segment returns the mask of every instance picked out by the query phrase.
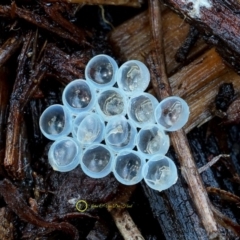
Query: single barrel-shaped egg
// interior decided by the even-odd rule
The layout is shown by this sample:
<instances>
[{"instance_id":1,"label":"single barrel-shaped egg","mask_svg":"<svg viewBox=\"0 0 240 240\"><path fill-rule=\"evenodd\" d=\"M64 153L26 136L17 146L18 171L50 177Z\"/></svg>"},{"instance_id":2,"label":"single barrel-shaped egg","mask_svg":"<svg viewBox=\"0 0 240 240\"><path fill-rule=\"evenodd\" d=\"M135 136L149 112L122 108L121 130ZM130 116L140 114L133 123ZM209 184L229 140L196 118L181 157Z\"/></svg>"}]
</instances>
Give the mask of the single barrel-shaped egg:
<instances>
[{"instance_id":1,"label":"single barrel-shaped egg","mask_svg":"<svg viewBox=\"0 0 240 240\"><path fill-rule=\"evenodd\" d=\"M70 133L72 125L72 120L71 115L67 108L62 105L58 104L54 104L56 105L52 105L45 109L43 113L41 114L39 122L40 129L43 135L47 138L51 140L55 140L63 136L67 136Z\"/></svg>"},{"instance_id":2,"label":"single barrel-shaped egg","mask_svg":"<svg viewBox=\"0 0 240 240\"><path fill-rule=\"evenodd\" d=\"M108 86L112 86L115 84L116 80L115 75L118 68L118 66L115 60L111 57L107 55L102 54L94 57L89 61L86 67L85 72L85 77L87 81L88 81L96 87L100 88Z\"/></svg>"},{"instance_id":3,"label":"single barrel-shaped egg","mask_svg":"<svg viewBox=\"0 0 240 240\"><path fill-rule=\"evenodd\" d=\"M154 111L158 103L157 99L150 94L146 93L137 93L132 96L129 101L127 110L128 116L134 123L138 128L143 127L150 124L154 124L156 122L154 114Z\"/></svg>"},{"instance_id":4,"label":"single barrel-shaped egg","mask_svg":"<svg viewBox=\"0 0 240 240\"><path fill-rule=\"evenodd\" d=\"M118 151L124 148L128 148L130 149L134 148L137 131L134 125L123 116L118 116L120 117L115 117L113 118L107 123L105 135L105 141L108 146L114 151Z\"/></svg>"},{"instance_id":5,"label":"single barrel-shaped egg","mask_svg":"<svg viewBox=\"0 0 240 240\"><path fill-rule=\"evenodd\" d=\"M141 92L145 91L149 84L150 78L150 74L148 69L145 64L137 60L132 60L125 62L118 70L116 74L117 81L119 88L123 89L128 95L132 94L134 92Z\"/></svg>"},{"instance_id":6,"label":"single barrel-shaped egg","mask_svg":"<svg viewBox=\"0 0 240 240\"><path fill-rule=\"evenodd\" d=\"M156 124L151 124L151 125L143 127L139 132L137 136L136 143L138 150L143 154L144 154L146 158L149 158L155 154L166 154L168 150L170 145L169 136L165 134L165 132Z\"/></svg>"},{"instance_id":7,"label":"single barrel-shaped egg","mask_svg":"<svg viewBox=\"0 0 240 240\"><path fill-rule=\"evenodd\" d=\"M175 184L178 178L176 165L175 164L171 159L163 155L155 155L144 165L142 171L143 177L147 185L153 189L160 191L164 190L170 187L174 184Z\"/></svg>"},{"instance_id":8,"label":"single barrel-shaped egg","mask_svg":"<svg viewBox=\"0 0 240 240\"><path fill-rule=\"evenodd\" d=\"M173 97L168 97L162 100L158 105L155 110L155 117L158 124L162 126L165 131L176 131L180 129L185 125L188 120L189 116L189 108L186 102L181 98L176 96L171 96Z\"/></svg>"},{"instance_id":9,"label":"single barrel-shaped egg","mask_svg":"<svg viewBox=\"0 0 240 240\"><path fill-rule=\"evenodd\" d=\"M81 163L82 170L83 170L85 174L93 178L100 178L104 177L110 173L112 169L112 167L113 155L111 151L107 146L100 144L94 144L86 148L84 152Z\"/></svg>"},{"instance_id":10,"label":"single barrel-shaped egg","mask_svg":"<svg viewBox=\"0 0 240 240\"><path fill-rule=\"evenodd\" d=\"M83 79L79 79L71 82L66 86L63 92L62 97L63 104L74 114L77 114L84 111L88 111L92 108L95 103L95 95L88 83L84 80Z\"/></svg>"},{"instance_id":11,"label":"single barrel-shaped egg","mask_svg":"<svg viewBox=\"0 0 240 240\"><path fill-rule=\"evenodd\" d=\"M142 174L142 168L146 161L145 160L142 155L141 156L138 152L131 150L127 149L119 152L113 163L113 173L117 180L123 184L128 185L133 185L141 181L143 177Z\"/></svg>"},{"instance_id":12,"label":"single barrel-shaped egg","mask_svg":"<svg viewBox=\"0 0 240 240\"><path fill-rule=\"evenodd\" d=\"M53 143L50 148L48 153L48 157L50 165L52 166L55 171L66 172L70 171L77 167L78 164L80 164L81 150L79 145L75 139L68 137L62 137L64 138L60 138Z\"/></svg>"},{"instance_id":13,"label":"single barrel-shaped egg","mask_svg":"<svg viewBox=\"0 0 240 240\"><path fill-rule=\"evenodd\" d=\"M105 121L107 121L113 117L115 116L126 115L126 111L127 105L126 98L124 93L121 89L115 88L111 87L113 88L107 88L99 94L97 102L97 112L103 117Z\"/></svg>"},{"instance_id":14,"label":"single barrel-shaped egg","mask_svg":"<svg viewBox=\"0 0 240 240\"><path fill-rule=\"evenodd\" d=\"M91 112L82 112L80 113L74 118L72 126L72 134L73 138L77 139L77 133L79 126L83 120L87 115L91 114Z\"/></svg>"},{"instance_id":15,"label":"single barrel-shaped egg","mask_svg":"<svg viewBox=\"0 0 240 240\"><path fill-rule=\"evenodd\" d=\"M103 140L105 131L105 125L103 119L98 115L94 113L90 113L92 114L89 114L83 119L79 125L77 132L77 140L83 145L88 145L94 143L99 143Z\"/></svg>"}]
</instances>

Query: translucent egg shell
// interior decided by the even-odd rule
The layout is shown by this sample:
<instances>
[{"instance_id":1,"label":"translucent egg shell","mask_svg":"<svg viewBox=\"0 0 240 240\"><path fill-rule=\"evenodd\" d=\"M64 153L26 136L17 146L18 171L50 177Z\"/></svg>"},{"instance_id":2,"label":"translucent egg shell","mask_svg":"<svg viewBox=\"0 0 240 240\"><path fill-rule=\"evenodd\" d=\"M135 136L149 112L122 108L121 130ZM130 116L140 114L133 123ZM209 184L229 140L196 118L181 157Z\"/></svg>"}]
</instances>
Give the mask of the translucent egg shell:
<instances>
[{"instance_id":1,"label":"translucent egg shell","mask_svg":"<svg viewBox=\"0 0 240 240\"><path fill-rule=\"evenodd\" d=\"M143 127L139 132L137 136L136 143L138 149L141 153L145 155L146 158L149 158L155 154L166 154L168 150L170 145L169 136L165 134L165 132L156 124L152 125L151 125Z\"/></svg>"},{"instance_id":2,"label":"translucent egg shell","mask_svg":"<svg viewBox=\"0 0 240 240\"><path fill-rule=\"evenodd\" d=\"M75 114L77 114L84 111L88 111L92 108L95 103L95 95L93 91L89 85L86 81L82 79L78 79L71 82L66 86L63 92L62 97L63 104L72 112Z\"/></svg>"},{"instance_id":3,"label":"translucent egg shell","mask_svg":"<svg viewBox=\"0 0 240 240\"><path fill-rule=\"evenodd\" d=\"M156 190L161 191L167 189L173 185L174 184L175 184L178 178L177 169L175 163L169 158L163 155L154 155L143 167L142 172L144 180L149 187Z\"/></svg>"},{"instance_id":4,"label":"translucent egg shell","mask_svg":"<svg viewBox=\"0 0 240 240\"><path fill-rule=\"evenodd\" d=\"M125 185L132 185L136 184L141 181L143 177L142 174L142 170L143 166L146 162L144 158L137 152L132 150L127 149L119 152L113 163L113 173L116 179L121 183Z\"/></svg>"},{"instance_id":5,"label":"translucent egg shell","mask_svg":"<svg viewBox=\"0 0 240 240\"><path fill-rule=\"evenodd\" d=\"M72 134L73 138L77 139L77 133L79 126L84 118L91 113L89 112L82 112L80 113L74 118L72 126Z\"/></svg>"},{"instance_id":6,"label":"translucent egg shell","mask_svg":"<svg viewBox=\"0 0 240 240\"><path fill-rule=\"evenodd\" d=\"M126 111L127 105L126 98L124 92L120 89L112 87L113 88L107 88L98 95L98 97L96 109L97 111L104 119L106 121L110 120L111 118L115 116L126 115Z\"/></svg>"},{"instance_id":7,"label":"translucent egg shell","mask_svg":"<svg viewBox=\"0 0 240 240\"><path fill-rule=\"evenodd\" d=\"M85 149L81 162L81 166L84 173L90 177L95 178L101 178L106 176L112 171L112 167L113 155L111 151L107 146L100 144L94 144Z\"/></svg>"},{"instance_id":8,"label":"translucent egg shell","mask_svg":"<svg viewBox=\"0 0 240 240\"><path fill-rule=\"evenodd\" d=\"M77 131L77 139L84 147L84 145L88 145L94 143L99 143L103 140L105 131L105 124L103 120L98 114L94 113L91 113L84 117L80 124Z\"/></svg>"},{"instance_id":9,"label":"translucent egg shell","mask_svg":"<svg viewBox=\"0 0 240 240\"><path fill-rule=\"evenodd\" d=\"M137 131L134 125L123 116L118 116L120 117L115 117L110 120L107 124L106 126L105 139L106 144L115 152L120 150L126 148L132 149L135 145L135 141L137 133Z\"/></svg>"},{"instance_id":10,"label":"translucent egg shell","mask_svg":"<svg viewBox=\"0 0 240 240\"><path fill-rule=\"evenodd\" d=\"M115 75L118 68L118 66L115 60L111 57L107 55L102 54L94 57L89 61L86 67L85 72L85 77L87 81L88 81L96 87L103 88L101 87L112 86L115 84L116 80Z\"/></svg>"},{"instance_id":11,"label":"translucent egg shell","mask_svg":"<svg viewBox=\"0 0 240 240\"><path fill-rule=\"evenodd\" d=\"M78 164L80 164L81 152L80 146L79 145L75 139L68 137L62 137L64 138L60 138L53 143L50 148L48 153L48 157L50 165L52 166L55 171L66 172L70 171L77 167Z\"/></svg>"},{"instance_id":12,"label":"translucent egg shell","mask_svg":"<svg viewBox=\"0 0 240 240\"><path fill-rule=\"evenodd\" d=\"M118 69L118 70L116 74L117 81L119 88L123 89L126 93L130 95L134 92L141 92L145 91L149 84L150 78L150 74L148 69L145 64L139 61L135 60L131 60L126 62Z\"/></svg>"},{"instance_id":13,"label":"translucent egg shell","mask_svg":"<svg viewBox=\"0 0 240 240\"><path fill-rule=\"evenodd\" d=\"M154 114L154 111L158 103L157 99L150 94L146 93L137 93L132 96L128 102L127 113L129 118L133 121L136 126L140 128L150 124L154 124L156 122Z\"/></svg>"},{"instance_id":14,"label":"translucent egg shell","mask_svg":"<svg viewBox=\"0 0 240 240\"><path fill-rule=\"evenodd\" d=\"M40 129L43 135L47 138L51 140L55 140L63 136L67 136L70 133L72 125L72 118L70 113L67 108L62 105L58 104L56 104L50 106L44 110L40 117L39 122Z\"/></svg>"},{"instance_id":15,"label":"translucent egg shell","mask_svg":"<svg viewBox=\"0 0 240 240\"><path fill-rule=\"evenodd\" d=\"M188 105L187 104L182 98L175 96L171 96L173 97L168 97L162 100L158 105L155 110L155 116L157 123L163 127L165 131L176 131L182 128L187 122L190 114Z\"/></svg>"}]
</instances>

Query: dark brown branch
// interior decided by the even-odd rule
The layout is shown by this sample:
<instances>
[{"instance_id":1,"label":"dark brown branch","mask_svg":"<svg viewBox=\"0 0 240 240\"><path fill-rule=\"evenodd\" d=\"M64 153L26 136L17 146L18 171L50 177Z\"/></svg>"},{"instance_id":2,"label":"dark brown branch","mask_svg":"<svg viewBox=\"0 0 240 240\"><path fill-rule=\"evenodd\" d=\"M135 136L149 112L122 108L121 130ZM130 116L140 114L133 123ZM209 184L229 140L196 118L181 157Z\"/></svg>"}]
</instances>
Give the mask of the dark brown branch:
<instances>
[{"instance_id":1,"label":"dark brown branch","mask_svg":"<svg viewBox=\"0 0 240 240\"><path fill-rule=\"evenodd\" d=\"M188 184L191 196L193 200L198 211L200 217L210 239L214 239L219 235L216 222L213 215L210 205L211 205L207 195L206 189L205 189L195 164L188 142L187 138L183 130L181 130L171 133L171 140L176 153L177 153L180 163L183 176ZM163 52L163 45L162 40L163 36L162 31L161 14L160 5L158 0L149 0L150 11L149 13L150 17L150 21L155 47L154 53L150 54L147 60L149 64L150 68L150 72L152 77L153 83L155 82L156 89L159 95L160 99L166 98L171 95L171 88L166 73L165 64L165 60Z\"/></svg>"},{"instance_id":2,"label":"dark brown branch","mask_svg":"<svg viewBox=\"0 0 240 240\"><path fill-rule=\"evenodd\" d=\"M238 204L239 206L240 202L240 197L237 196L231 193L221 189L212 187L207 187L207 189L208 193L213 194L218 196L222 199L232 203Z\"/></svg>"},{"instance_id":3,"label":"dark brown branch","mask_svg":"<svg viewBox=\"0 0 240 240\"><path fill-rule=\"evenodd\" d=\"M9 175L16 179L22 179L24 176L24 172L23 159L20 154L21 142L22 135L21 132L21 127L23 120L23 111L26 104L31 97L37 89L40 82L44 75L44 69L39 64L34 70L29 80L30 73L26 71L30 64L27 53L29 52L34 39L32 31L26 37L20 56L19 61L19 65L17 71L17 75L11 96L10 107L7 125L6 140L6 149L5 154L4 165Z\"/></svg>"},{"instance_id":4,"label":"dark brown branch","mask_svg":"<svg viewBox=\"0 0 240 240\"><path fill-rule=\"evenodd\" d=\"M61 82L67 83L75 79L79 79L84 78L84 70L88 60L90 60L85 56L81 57L77 57L73 55L69 55L64 52L52 44L48 44L46 47L45 52L43 58L44 64L47 65L52 72L53 76L58 77Z\"/></svg>"},{"instance_id":5,"label":"dark brown branch","mask_svg":"<svg viewBox=\"0 0 240 240\"><path fill-rule=\"evenodd\" d=\"M37 26L53 33L61 37L62 38L66 39L78 44L88 44L83 34L79 35L74 35L74 36L70 33L62 28L51 22L45 17L37 14L28 10L20 8L12 4L12 6L0 6L0 16L9 17L14 17L16 16L25 20Z\"/></svg>"},{"instance_id":6,"label":"dark brown branch","mask_svg":"<svg viewBox=\"0 0 240 240\"><path fill-rule=\"evenodd\" d=\"M43 6L45 11L50 17L53 21L57 23L63 28L67 31L72 34L73 37L77 39L82 38L86 44L86 37L85 39L86 32L73 24L62 16L60 12L61 11L62 11L61 7L63 8L64 6L60 6L59 3L53 4L51 5L42 3Z\"/></svg>"},{"instance_id":7,"label":"dark brown branch","mask_svg":"<svg viewBox=\"0 0 240 240\"><path fill-rule=\"evenodd\" d=\"M21 45L23 40L22 36L15 36L10 38L1 46L0 51L0 67L4 65L7 60L12 56Z\"/></svg>"}]
</instances>

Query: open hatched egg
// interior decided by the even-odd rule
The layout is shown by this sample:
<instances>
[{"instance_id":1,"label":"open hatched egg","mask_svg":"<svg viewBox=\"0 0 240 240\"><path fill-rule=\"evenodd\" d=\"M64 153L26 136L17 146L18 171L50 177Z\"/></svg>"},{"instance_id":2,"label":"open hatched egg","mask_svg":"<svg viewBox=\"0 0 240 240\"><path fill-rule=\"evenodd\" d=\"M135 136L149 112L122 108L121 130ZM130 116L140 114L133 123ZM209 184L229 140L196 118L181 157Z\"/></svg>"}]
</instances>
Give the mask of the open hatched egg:
<instances>
[{"instance_id":1,"label":"open hatched egg","mask_svg":"<svg viewBox=\"0 0 240 240\"><path fill-rule=\"evenodd\" d=\"M57 104L49 106L42 114L41 114L39 122L40 129L44 136L49 139L51 140L55 140L63 136L67 136L70 133L72 125L72 120L71 115L67 108L66 109L63 105Z\"/></svg>"},{"instance_id":2,"label":"open hatched egg","mask_svg":"<svg viewBox=\"0 0 240 240\"><path fill-rule=\"evenodd\" d=\"M116 116L126 115L126 110L127 106L126 97L124 93L121 89L112 87L111 88L107 88L99 94L97 101L97 108L96 108L99 114L107 121L113 117Z\"/></svg>"},{"instance_id":3,"label":"open hatched egg","mask_svg":"<svg viewBox=\"0 0 240 240\"><path fill-rule=\"evenodd\" d=\"M148 69L145 64L137 60L132 60L125 62L118 70L116 76L119 88L123 89L128 95L132 94L134 92L141 92L145 91L149 84L150 80L150 74Z\"/></svg>"},{"instance_id":4,"label":"open hatched egg","mask_svg":"<svg viewBox=\"0 0 240 240\"><path fill-rule=\"evenodd\" d=\"M118 66L115 60L109 56L107 55L101 54L92 58L88 63L85 70L85 77L87 81L88 81L96 87L100 87L99 88L108 86L112 86L115 84L116 80L115 75L118 68Z\"/></svg>"},{"instance_id":5,"label":"open hatched egg","mask_svg":"<svg viewBox=\"0 0 240 240\"><path fill-rule=\"evenodd\" d=\"M113 155L111 151L107 146L100 144L94 144L85 149L81 162L81 167L85 174L93 178L100 178L104 177L110 173L112 169L112 167Z\"/></svg>"},{"instance_id":6,"label":"open hatched egg","mask_svg":"<svg viewBox=\"0 0 240 240\"><path fill-rule=\"evenodd\" d=\"M105 140L106 144L114 151L118 151L122 149L127 148L132 149L135 145L135 141L137 133L137 131L134 125L128 120L123 116L118 116L120 117L115 117L111 119L108 123L106 127Z\"/></svg>"},{"instance_id":7,"label":"open hatched egg","mask_svg":"<svg viewBox=\"0 0 240 240\"><path fill-rule=\"evenodd\" d=\"M103 140L105 131L105 125L103 120L100 116L95 113L91 113L84 117L79 125L77 132L77 140L83 145L88 145L94 143L99 143Z\"/></svg>"},{"instance_id":8,"label":"open hatched egg","mask_svg":"<svg viewBox=\"0 0 240 240\"><path fill-rule=\"evenodd\" d=\"M168 97L162 100L158 105L155 110L155 116L157 123L163 127L165 131L176 131L180 129L185 125L188 120L189 114L189 108L186 102L181 98L176 96L171 96L173 97Z\"/></svg>"},{"instance_id":9,"label":"open hatched egg","mask_svg":"<svg viewBox=\"0 0 240 240\"><path fill-rule=\"evenodd\" d=\"M174 163L171 159L163 155L156 155L149 159L149 160L143 167L142 171L143 175L143 177L147 185L153 189L160 191L164 190L170 187L174 184L175 184L178 178L176 165Z\"/></svg>"},{"instance_id":10,"label":"open hatched egg","mask_svg":"<svg viewBox=\"0 0 240 240\"><path fill-rule=\"evenodd\" d=\"M71 82L66 86L63 92L62 97L63 104L72 112L75 114L77 114L84 111L88 111L92 108L95 103L95 95L93 91L89 85L85 80L79 79Z\"/></svg>"},{"instance_id":11,"label":"open hatched egg","mask_svg":"<svg viewBox=\"0 0 240 240\"><path fill-rule=\"evenodd\" d=\"M117 180L123 184L126 185L133 185L141 181L143 177L142 174L142 169L145 163L145 160L142 155L141 156L138 152L127 149L119 152L113 163L113 173Z\"/></svg>"},{"instance_id":12,"label":"open hatched egg","mask_svg":"<svg viewBox=\"0 0 240 240\"><path fill-rule=\"evenodd\" d=\"M70 171L77 167L78 164L80 164L81 152L80 146L79 145L75 139L68 137L62 137L64 138L60 138L52 144L49 150L48 155L49 162L55 171L66 172Z\"/></svg>"},{"instance_id":13,"label":"open hatched egg","mask_svg":"<svg viewBox=\"0 0 240 240\"><path fill-rule=\"evenodd\" d=\"M136 144L138 149L141 153L145 155L146 158L149 158L155 154L166 154L168 150L170 145L169 136L165 134L165 132L157 125L156 124L152 125L146 126L140 130L137 136Z\"/></svg>"},{"instance_id":14,"label":"open hatched egg","mask_svg":"<svg viewBox=\"0 0 240 240\"><path fill-rule=\"evenodd\" d=\"M128 107L127 110L129 119L131 119L137 127L141 128L150 124L154 124L156 122L154 114L154 111L158 103L157 99L150 94L146 93L139 93L132 95L128 103Z\"/></svg>"}]
</instances>

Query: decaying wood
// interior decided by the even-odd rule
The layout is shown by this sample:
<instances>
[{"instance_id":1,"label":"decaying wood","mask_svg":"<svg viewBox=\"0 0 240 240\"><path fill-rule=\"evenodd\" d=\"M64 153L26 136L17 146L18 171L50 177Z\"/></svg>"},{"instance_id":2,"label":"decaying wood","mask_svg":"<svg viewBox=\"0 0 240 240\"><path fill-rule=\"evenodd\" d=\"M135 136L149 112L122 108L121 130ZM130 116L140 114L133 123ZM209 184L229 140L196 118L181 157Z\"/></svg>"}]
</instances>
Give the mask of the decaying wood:
<instances>
[{"instance_id":1,"label":"decaying wood","mask_svg":"<svg viewBox=\"0 0 240 240\"><path fill-rule=\"evenodd\" d=\"M57 25L56 23L52 22L47 18L41 15L39 15L34 12L24 9L17 7L14 2L11 6L0 6L0 16L11 18L18 17L23 19L39 27L49 31L55 34L64 39L70 40L72 42L79 44L89 44L86 39L86 37L84 33L84 31L79 29L79 33L81 30L81 34L75 35L77 34L71 33L71 29L75 31L76 27L75 26L68 29L68 31ZM68 25L71 25L70 21Z\"/></svg>"},{"instance_id":2,"label":"decaying wood","mask_svg":"<svg viewBox=\"0 0 240 240\"><path fill-rule=\"evenodd\" d=\"M10 181L5 179L6 180L1 181L0 184L0 193L4 198L5 201L11 209L13 211L23 220L40 227L49 228L62 231L67 233L71 236L73 240L77 240L79 239L79 235L77 229L72 225L66 222L62 222L58 223L54 222L48 222L46 221L34 212L24 201L21 196L21 195L18 190Z\"/></svg>"},{"instance_id":3,"label":"decaying wood","mask_svg":"<svg viewBox=\"0 0 240 240\"><path fill-rule=\"evenodd\" d=\"M183 98L185 98L190 95L196 93L200 89L204 87L210 82L219 76L226 72L227 69L220 56L216 53L214 48L213 48L203 54L185 67L184 67L179 71L171 77L169 79L173 92Z\"/></svg>"},{"instance_id":4,"label":"decaying wood","mask_svg":"<svg viewBox=\"0 0 240 240\"><path fill-rule=\"evenodd\" d=\"M236 71L240 72L240 66L239 62L240 56L240 33L239 29L240 23L240 17L238 13L239 9L239 3L235 3L227 1L211 0L203 1L179 0L163 0L163 2L170 6L174 10L184 16L189 22L194 24L199 30L201 32L205 34L208 41L216 47L218 51L228 64L232 66Z\"/></svg>"},{"instance_id":5,"label":"decaying wood","mask_svg":"<svg viewBox=\"0 0 240 240\"><path fill-rule=\"evenodd\" d=\"M212 110L219 86L225 82L232 82L237 93L240 91L240 79L239 75L224 64L222 58L216 52L214 48L206 51L201 55L199 54L206 50L206 45L200 42L199 45L194 47L193 51L195 54L191 55L192 62L179 70L177 73L172 75L169 79L173 93L173 94L184 98L189 104L191 113L188 121L184 128L185 132L188 132L194 128L211 119L215 116ZM147 14L144 12L116 28L110 35L110 39L116 51L116 54L120 54L125 62L128 59L137 59L144 62L144 56L149 54L149 53L153 48L152 39L149 32L149 22L147 25ZM180 66L173 58L185 37L186 37L189 28L187 24L185 23L173 13L166 9L163 13L163 20L164 48L166 59L166 65L169 74ZM139 47L140 50L134 49L134 44ZM142 32L140 36L138 36L138 31ZM175 26L177 26L177 31L175 31Z\"/></svg>"},{"instance_id":6,"label":"decaying wood","mask_svg":"<svg viewBox=\"0 0 240 240\"><path fill-rule=\"evenodd\" d=\"M53 21L59 24L62 28L71 33L72 33L72 37L73 37L76 39L82 38L86 43L85 34L86 36L86 32L82 29L73 24L69 21L63 17L61 13L63 13L67 7L69 5L61 5L58 3L55 4L50 4L52 5L46 4L42 4L43 7L45 11Z\"/></svg>"},{"instance_id":7,"label":"decaying wood","mask_svg":"<svg viewBox=\"0 0 240 240\"><path fill-rule=\"evenodd\" d=\"M147 186L143 182L141 183L144 193L147 197L147 202L151 208L152 211L166 239L182 240L183 239L187 240L200 239L208 239L206 232L202 225L201 221L196 211L188 191L185 181L180 174L177 183L167 190L160 193L152 189ZM171 154L171 158L174 159L172 155Z\"/></svg>"},{"instance_id":8,"label":"decaying wood","mask_svg":"<svg viewBox=\"0 0 240 240\"><path fill-rule=\"evenodd\" d=\"M197 170L188 142L187 138L183 130L179 130L170 134L171 139L174 149L178 156L180 163L183 176L188 184L191 196L200 217L208 235L209 239L214 239L220 236L218 232L216 220L215 220L210 206L211 206L207 193L200 176ZM162 99L171 95L171 87L166 74L164 54L162 40L163 36L162 31L161 16L160 5L158 0L149 1L150 10L149 15L151 16L150 21L154 41L155 45L154 52L149 56L148 61L152 78L152 81L155 81L158 88L155 88Z\"/></svg>"},{"instance_id":9,"label":"decaying wood","mask_svg":"<svg viewBox=\"0 0 240 240\"><path fill-rule=\"evenodd\" d=\"M185 98L189 105L191 114L189 120L184 128L185 132L188 132L195 127L213 118L215 115L212 109L215 104L214 102L220 85L227 82L227 83L231 82L234 87L236 92L240 92L240 76L234 71L226 66L223 65L220 56L213 50L208 52L212 54L210 54L209 58L215 59L217 65L213 64L214 68L209 69L209 76L206 72L206 68L205 61L200 61L203 59L200 57L195 60L195 64L191 64L182 69L179 73L177 73L179 77L178 82L182 81L185 88L180 87L178 90L177 86L173 92L175 94ZM192 81L189 81L190 85L187 86L183 83L188 80L182 75L180 73L181 71L186 72L195 72L197 73L191 76L196 80ZM191 84L196 86L197 82L201 85L202 82L205 82L206 86L202 85L202 89L195 89L195 92L192 92L192 94L184 94L191 90ZM217 73L217 69L220 69L220 74ZM171 81L175 78L174 76L169 80Z\"/></svg>"},{"instance_id":10,"label":"decaying wood","mask_svg":"<svg viewBox=\"0 0 240 240\"><path fill-rule=\"evenodd\" d=\"M0 51L0 67L2 67L5 63L21 45L23 40L22 36L15 36L10 38L1 46Z\"/></svg>"},{"instance_id":11,"label":"decaying wood","mask_svg":"<svg viewBox=\"0 0 240 240\"><path fill-rule=\"evenodd\" d=\"M116 55L118 55L124 61L132 59L137 59L144 62L145 58L144 56L149 54L149 53L153 48L152 36L149 30L149 23L148 12L146 11L123 23L110 33L109 39L112 45ZM175 55L177 51L188 34L189 30L189 25L184 22L181 18L168 9L165 9L162 14L163 22L164 50L165 52L166 64L168 75L177 70L182 64L177 62L175 59ZM205 50L207 49L207 45L203 43L203 40L199 40L194 47L190 52L186 60L188 61L194 58Z\"/></svg>"},{"instance_id":12,"label":"decaying wood","mask_svg":"<svg viewBox=\"0 0 240 240\"><path fill-rule=\"evenodd\" d=\"M69 55L62 51L53 44L48 44L45 49L45 51L42 62L49 68L48 74L54 73L54 75L58 77L61 82L67 83L75 79L84 79L84 70L87 63L89 61L89 57L85 55L80 56L70 55Z\"/></svg>"},{"instance_id":13,"label":"decaying wood","mask_svg":"<svg viewBox=\"0 0 240 240\"><path fill-rule=\"evenodd\" d=\"M140 7L144 0L110 0L60 0L63 2L74 3L90 5L110 5L121 6L136 7ZM46 2L59 2L59 0L49 0Z\"/></svg>"}]
</instances>

